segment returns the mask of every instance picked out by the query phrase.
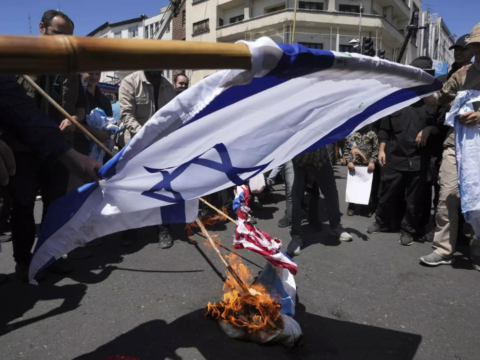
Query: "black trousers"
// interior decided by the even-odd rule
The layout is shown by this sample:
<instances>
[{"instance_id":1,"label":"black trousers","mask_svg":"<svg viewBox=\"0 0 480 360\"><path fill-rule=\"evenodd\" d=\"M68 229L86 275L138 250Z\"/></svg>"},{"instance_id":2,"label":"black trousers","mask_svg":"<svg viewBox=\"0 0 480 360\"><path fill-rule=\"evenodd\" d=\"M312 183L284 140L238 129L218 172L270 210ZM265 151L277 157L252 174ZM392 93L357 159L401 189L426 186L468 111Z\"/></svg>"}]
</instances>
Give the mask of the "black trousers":
<instances>
[{"instance_id":1,"label":"black trousers","mask_svg":"<svg viewBox=\"0 0 480 360\"><path fill-rule=\"evenodd\" d=\"M35 240L36 230L34 215L34 210L37 193L41 191L43 206L42 222L52 201L66 195L67 191L69 175L64 166L59 161L51 162L45 161L30 153L22 153L14 153L17 167L16 174L11 179L9 184L10 194L12 198L12 211L11 222L14 260L18 263L29 264L31 257L31 251Z\"/></svg>"},{"instance_id":2,"label":"black trousers","mask_svg":"<svg viewBox=\"0 0 480 360\"><path fill-rule=\"evenodd\" d=\"M425 207L425 196L432 196L425 193L426 182L427 178L427 169L414 172L402 171L395 170L386 166L382 178L379 203L376 213L376 222L382 225L390 226L395 228L397 220L401 218L400 228L413 235L423 235L422 215ZM403 198L406 204L404 214L402 203Z\"/></svg>"},{"instance_id":3,"label":"black trousers","mask_svg":"<svg viewBox=\"0 0 480 360\"><path fill-rule=\"evenodd\" d=\"M4 231L8 225L11 216L12 202L10 193L8 187L0 186L0 201L1 199L0 208L0 234Z\"/></svg>"}]
</instances>

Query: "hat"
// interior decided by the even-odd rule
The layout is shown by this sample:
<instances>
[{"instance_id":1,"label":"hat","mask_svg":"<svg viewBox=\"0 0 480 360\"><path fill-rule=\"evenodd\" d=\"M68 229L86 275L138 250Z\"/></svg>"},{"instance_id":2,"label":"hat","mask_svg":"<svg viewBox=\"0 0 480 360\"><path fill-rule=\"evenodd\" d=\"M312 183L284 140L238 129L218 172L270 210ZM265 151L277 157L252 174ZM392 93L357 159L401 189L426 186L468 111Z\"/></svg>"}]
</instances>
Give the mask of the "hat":
<instances>
[{"instance_id":1,"label":"hat","mask_svg":"<svg viewBox=\"0 0 480 360\"><path fill-rule=\"evenodd\" d=\"M448 49L451 50L452 50L456 48L465 48L465 47L470 39L470 34L466 34L458 38L454 45L453 45Z\"/></svg>"},{"instance_id":2,"label":"hat","mask_svg":"<svg viewBox=\"0 0 480 360\"><path fill-rule=\"evenodd\" d=\"M473 43L480 43L480 23L478 23L472 30L470 36L470 38L467 44L468 45L472 44Z\"/></svg>"},{"instance_id":3,"label":"hat","mask_svg":"<svg viewBox=\"0 0 480 360\"><path fill-rule=\"evenodd\" d=\"M417 68L424 70L432 69L433 65L433 62L431 58L427 56L420 56L422 57L418 57L412 61L410 65Z\"/></svg>"}]
</instances>

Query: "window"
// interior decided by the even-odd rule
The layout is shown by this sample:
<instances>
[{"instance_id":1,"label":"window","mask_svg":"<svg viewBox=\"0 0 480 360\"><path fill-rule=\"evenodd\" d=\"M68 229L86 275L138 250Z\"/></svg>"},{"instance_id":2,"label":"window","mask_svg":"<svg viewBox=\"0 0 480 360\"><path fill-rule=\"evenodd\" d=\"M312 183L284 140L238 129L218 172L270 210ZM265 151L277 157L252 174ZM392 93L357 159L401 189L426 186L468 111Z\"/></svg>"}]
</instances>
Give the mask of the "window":
<instances>
[{"instance_id":1,"label":"window","mask_svg":"<svg viewBox=\"0 0 480 360\"><path fill-rule=\"evenodd\" d=\"M151 24L150 27L150 38L154 38L154 24Z\"/></svg>"},{"instance_id":2,"label":"window","mask_svg":"<svg viewBox=\"0 0 480 360\"><path fill-rule=\"evenodd\" d=\"M411 39L411 43L416 46L417 44L417 32L413 32L412 35ZM413 4L413 13L415 13L415 11L420 18L419 7L415 4Z\"/></svg>"},{"instance_id":3,"label":"window","mask_svg":"<svg viewBox=\"0 0 480 360\"><path fill-rule=\"evenodd\" d=\"M132 27L129 27L128 32L129 30L129 38L133 38L138 37L138 25L136 25Z\"/></svg>"},{"instance_id":4,"label":"window","mask_svg":"<svg viewBox=\"0 0 480 360\"><path fill-rule=\"evenodd\" d=\"M153 37L157 34L160 28L160 22L156 22L155 25L155 31L153 35Z\"/></svg>"},{"instance_id":5,"label":"window","mask_svg":"<svg viewBox=\"0 0 480 360\"><path fill-rule=\"evenodd\" d=\"M210 31L209 26L209 19L207 19L193 24L193 35L209 32Z\"/></svg>"},{"instance_id":6,"label":"window","mask_svg":"<svg viewBox=\"0 0 480 360\"><path fill-rule=\"evenodd\" d=\"M224 26L224 20L221 18L219 18L218 21L218 25L219 27Z\"/></svg>"},{"instance_id":7,"label":"window","mask_svg":"<svg viewBox=\"0 0 480 360\"><path fill-rule=\"evenodd\" d=\"M167 25L166 33L169 33L170 31L170 21Z\"/></svg>"},{"instance_id":8,"label":"window","mask_svg":"<svg viewBox=\"0 0 480 360\"><path fill-rule=\"evenodd\" d=\"M339 51L342 52L355 53L357 52L353 45L339 45Z\"/></svg>"},{"instance_id":9,"label":"window","mask_svg":"<svg viewBox=\"0 0 480 360\"><path fill-rule=\"evenodd\" d=\"M238 16L237 16L230 18L230 24L242 21L244 20L244 15L240 15Z\"/></svg>"},{"instance_id":10,"label":"window","mask_svg":"<svg viewBox=\"0 0 480 360\"><path fill-rule=\"evenodd\" d=\"M283 10L285 9L285 4L281 4L268 8L265 9L265 14L267 14Z\"/></svg>"},{"instance_id":11,"label":"window","mask_svg":"<svg viewBox=\"0 0 480 360\"><path fill-rule=\"evenodd\" d=\"M121 38L121 31L117 31L119 32L114 32L114 38Z\"/></svg>"},{"instance_id":12,"label":"window","mask_svg":"<svg viewBox=\"0 0 480 360\"><path fill-rule=\"evenodd\" d=\"M356 13L360 13L360 6L352 5L344 5L340 4L339 7L339 11L341 12Z\"/></svg>"},{"instance_id":13,"label":"window","mask_svg":"<svg viewBox=\"0 0 480 360\"><path fill-rule=\"evenodd\" d=\"M184 9L182 12L182 27L185 27L186 23L186 12Z\"/></svg>"},{"instance_id":14,"label":"window","mask_svg":"<svg viewBox=\"0 0 480 360\"><path fill-rule=\"evenodd\" d=\"M321 43L314 43L302 42L298 42L298 44L305 46L308 48L315 49L323 49L323 44Z\"/></svg>"},{"instance_id":15,"label":"window","mask_svg":"<svg viewBox=\"0 0 480 360\"><path fill-rule=\"evenodd\" d=\"M149 39L149 26L146 26L145 28L144 37L145 39Z\"/></svg>"},{"instance_id":16,"label":"window","mask_svg":"<svg viewBox=\"0 0 480 360\"><path fill-rule=\"evenodd\" d=\"M314 2L310 2L300 1L299 4L299 9L314 10L323 10L323 3Z\"/></svg>"}]
</instances>

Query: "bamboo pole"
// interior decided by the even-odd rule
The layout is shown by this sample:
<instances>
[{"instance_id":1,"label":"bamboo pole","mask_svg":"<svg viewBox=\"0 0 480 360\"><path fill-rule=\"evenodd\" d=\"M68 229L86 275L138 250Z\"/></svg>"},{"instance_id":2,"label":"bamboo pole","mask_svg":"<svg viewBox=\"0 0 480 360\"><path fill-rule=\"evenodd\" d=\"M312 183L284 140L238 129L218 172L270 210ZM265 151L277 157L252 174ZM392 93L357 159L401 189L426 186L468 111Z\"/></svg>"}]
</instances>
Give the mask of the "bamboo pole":
<instances>
[{"instance_id":1,"label":"bamboo pole","mask_svg":"<svg viewBox=\"0 0 480 360\"><path fill-rule=\"evenodd\" d=\"M137 39L126 39L79 37L62 35L48 36L6 36L0 36L0 75L35 74L56 74L114 70L122 70L191 69L251 69L251 54L246 44L215 43Z\"/></svg>"},{"instance_id":2,"label":"bamboo pole","mask_svg":"<svg viewBox=\"0 0 480 360\"><path fill-rule=\"evenodd\" d=\"M218 213L226 218L232 222L236 225L237 224L235 220L217 208L204 199L200 197L199 199L208 206L214 210Z\"/></svg>"},{"instance_id":3,"label":"bamboo pole","mask_svg":"<svg viewBox=\"0 0 480 360\"><path fill-rule=\"evenodd\" d=\"M236 273L234 270L228 263L224 258L216 246L214 241L210 236L208 232L203 224L200 219L197 218L196 221L197 224L200 228L203 234L208 240L211 245L214 249L227 269L238 284L243 292L246 294L244 295L250 295L250 292L248 287L241 279Z\"/></svg>"}]
</instances>

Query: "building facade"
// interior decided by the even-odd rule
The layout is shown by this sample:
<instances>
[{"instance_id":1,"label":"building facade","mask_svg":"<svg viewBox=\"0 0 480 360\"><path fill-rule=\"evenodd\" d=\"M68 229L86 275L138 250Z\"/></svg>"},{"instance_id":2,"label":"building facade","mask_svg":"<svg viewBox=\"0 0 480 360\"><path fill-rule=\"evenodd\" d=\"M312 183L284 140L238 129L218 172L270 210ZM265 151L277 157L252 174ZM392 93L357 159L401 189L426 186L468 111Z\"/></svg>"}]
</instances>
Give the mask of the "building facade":
<instances>
[{"instance_id":1,"label":"building facade","mask_svg":"<svg viewBox=\"0 0 480 360\"><path fill-rule=\"evenodd\" d=\"M255 40L263 36L268 36L278 43L300 43L311 48L322 49L345 52L355 52L349 41L369 36L373 38L376 49L384 49L388 60L396 60L404 40L404 29L409 24L413 11L421 11L421 0L372 0L363 2L347 0L320 0L298 1L295 28L295 34L293 34L295 0L186 0L186 39L193 41L222 42L235 42L239 40ZM409 63L418 55L419 36L411 40L402 62ZM198 82L213 71L193 71L192 83ZM363 11L360 19L361 7Z\"/></svg>"},{"instance_id":2,"label":"building facade","mask_svg":"<svg viewBox=\"0 0 480 360\"><path fill-rule=\"evenodd\" d=\"M430 57L434 60L441 62L447 62L450 67L454 62L454 51L449 49L455 42L457 35L451 33L443 18L434 13L433 14L428 11L422 11L422 17L423 23L426 28L423 34L421 44L421 55ZM459 37L465 34L458 34Z\"/></svg>"},{"instance_id":3,"label":"building facade","mask_svg":"<svg viewBox=\"0 0 480 360\"><path fill-rule=\"evenodd\" d=\"M139 17L115 23L106 22L90 33L86 36L110 38L117 38L150 39L157 39L158 31L166 8L162 8L159 14L149 17L142 15ZM107 71L102 73L101 82L112 84L116 84L133 71ZM162 40L172 40L171 20L164 35L163 34ZM164 76L172 82L172 70L164 70Z\"/></svg>"}]
</instances>

